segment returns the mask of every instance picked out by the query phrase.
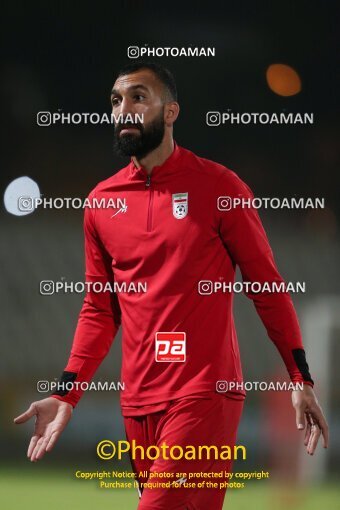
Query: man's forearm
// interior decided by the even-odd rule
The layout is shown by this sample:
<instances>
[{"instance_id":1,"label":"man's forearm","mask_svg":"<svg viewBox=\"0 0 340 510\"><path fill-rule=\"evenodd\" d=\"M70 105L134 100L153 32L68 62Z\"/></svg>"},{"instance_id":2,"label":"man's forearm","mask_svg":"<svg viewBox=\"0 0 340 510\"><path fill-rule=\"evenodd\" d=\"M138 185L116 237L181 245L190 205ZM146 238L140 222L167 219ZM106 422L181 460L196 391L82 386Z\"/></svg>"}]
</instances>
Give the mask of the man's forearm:
<instances>
[{"instance_id":1,"label":"man's forearm","mask_svg":"<svg viewBox=\"0 0 340 510\"><path fill-rule=\"evenodd\" d=\"M89 292L86 297L81 311L79 317L70 356L67 364L60 380L59 388L52 396L58 399L70 403L74 408L84 392L79 385L74 383L89 382L92 378L103 360L109 351L114 338L119 328L120 322L120 313L115 295L109 292L97 293Z\"/></svg>"},{"instance_id":2,"label":"man's forearm","mask_svg":"<svg viewBox=\"0 0 340 510\"><path fill-rule=\"evenodd\" d=\"M263 293L252 296L256 309L267 331L268 335L279 351L289 373L290 377L293 382L303 382L309 385L313 386L313 381L309 372L309 368L306 360L301 333L296 312L289 293L281 293L267 294Z\"/></svg>"}]
</instances>

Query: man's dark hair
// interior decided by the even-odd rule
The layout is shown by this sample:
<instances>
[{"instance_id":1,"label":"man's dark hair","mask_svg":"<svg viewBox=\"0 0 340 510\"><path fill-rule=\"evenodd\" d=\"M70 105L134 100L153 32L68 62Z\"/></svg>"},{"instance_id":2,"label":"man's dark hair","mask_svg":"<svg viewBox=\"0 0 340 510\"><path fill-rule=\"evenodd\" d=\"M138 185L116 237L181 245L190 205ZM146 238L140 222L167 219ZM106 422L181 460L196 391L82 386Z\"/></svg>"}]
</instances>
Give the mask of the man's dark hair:
<instances>
[{"instance_id":1,"label":"man's dark hair","mask_svg":"<svg viewBox=\"0 0 340 510\"><path fill-rule=\"evenodd\" d=\"M162 83L165 90L164 99L168 101L177 101L177 89L174 77L170 71L166 68L155 63L151 62L136 61L136 62L125 65L118 73L117 77L128 75L143 69L148 69L153 72L161 83Z\"/></svg>"}]
</instances>

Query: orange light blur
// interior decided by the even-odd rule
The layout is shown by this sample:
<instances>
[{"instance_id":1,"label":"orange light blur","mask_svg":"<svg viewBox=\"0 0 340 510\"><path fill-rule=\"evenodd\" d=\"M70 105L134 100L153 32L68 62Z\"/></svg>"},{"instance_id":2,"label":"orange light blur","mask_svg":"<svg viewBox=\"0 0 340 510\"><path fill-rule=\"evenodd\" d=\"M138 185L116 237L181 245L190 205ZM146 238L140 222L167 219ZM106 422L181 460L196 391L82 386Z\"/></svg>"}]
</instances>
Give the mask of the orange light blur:
<instances>
[{"instance_id":1,"label":"orange light blur","mask_svg":"<svg viewBox=\"0 0 340 510\"><path fill-rule=\"evenodd\" d=\"M269 88L275 93L279 95L288 97L299 93L302 87L300 78L297 72L291 67L287 65L283 64L273 64L268 67L266 73L266 77Z\"/></svg>"}]
</instances>

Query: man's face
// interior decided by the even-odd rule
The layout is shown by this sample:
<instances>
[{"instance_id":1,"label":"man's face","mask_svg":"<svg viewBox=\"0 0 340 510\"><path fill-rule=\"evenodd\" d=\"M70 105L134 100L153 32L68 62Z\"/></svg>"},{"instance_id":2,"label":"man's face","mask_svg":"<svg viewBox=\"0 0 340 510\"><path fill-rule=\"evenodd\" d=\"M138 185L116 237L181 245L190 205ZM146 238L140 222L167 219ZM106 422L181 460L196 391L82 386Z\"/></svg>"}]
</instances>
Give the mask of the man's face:
<instances>
[{"instance_id":1,"label":"man's face","mask_svg":"<svg viewBox=\"0 0 340 510\"><path fill-rule=\"evenodd\" d=\"M162 85L152 71L147 69L143 69L132 74L120 76L116 81L111 94L112 112L116 119L118 116L123 119L123 123L119 122L115 124L114 139L114 145L115 149L120 155L127 156L135 156L139 158L145 157L147 154L159 146L163 140L165 128L164 117L164 104L162 99L163 89ZM134 118L135 114L142 115L143 113L144 124L136 123L124 122L127 114Z\"/></svg>"}]
</instances>

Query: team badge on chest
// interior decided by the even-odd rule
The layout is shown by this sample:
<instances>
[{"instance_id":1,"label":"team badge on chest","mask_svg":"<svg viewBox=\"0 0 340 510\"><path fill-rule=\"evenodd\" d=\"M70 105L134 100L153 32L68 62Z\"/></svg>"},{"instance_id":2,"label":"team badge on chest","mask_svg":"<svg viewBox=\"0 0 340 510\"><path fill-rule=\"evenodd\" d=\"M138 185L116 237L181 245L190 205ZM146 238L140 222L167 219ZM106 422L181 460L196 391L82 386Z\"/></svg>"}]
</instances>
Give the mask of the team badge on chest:
<instances>
[{"instance_id":1,"label":"team badge on chest","mask_svg":"<svg viewBox=\"0 0 340 510\"><path fill-rule=\"evenodd\" d=\"M186 217L188 212L188 193L178 193L172 195L172 199L173 215L176 219L182 219Z\"/></svg>"}]
</instances>

